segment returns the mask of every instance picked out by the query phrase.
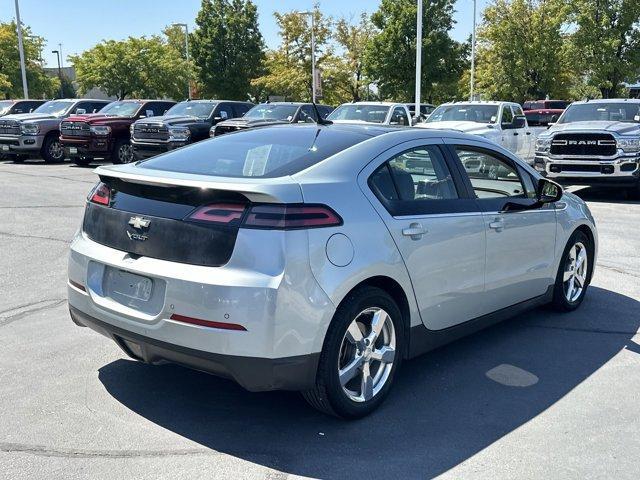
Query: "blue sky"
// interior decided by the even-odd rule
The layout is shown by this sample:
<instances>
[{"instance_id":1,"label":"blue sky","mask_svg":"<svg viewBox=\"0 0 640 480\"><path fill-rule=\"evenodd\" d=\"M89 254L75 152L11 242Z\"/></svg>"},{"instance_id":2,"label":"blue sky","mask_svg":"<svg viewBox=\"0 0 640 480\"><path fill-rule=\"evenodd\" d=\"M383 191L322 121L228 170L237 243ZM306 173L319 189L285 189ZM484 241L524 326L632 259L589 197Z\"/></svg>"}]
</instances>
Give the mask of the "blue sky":
<instances>
[{"instance_id":1,"label":"blue sky","mask_svg":"<svg viewBox=\"0 0 640 480\"><path fill-rule=\"evenodd\" d=\"M20 0L20 12L23 23L30 26L35 33L44 37L49 42L44 53L45 62L50 66L56 66L55 54L49 53L61 43L64 56L82 51L105 39L121 39L131 36L158 34L165 26L174 22L188 23L191 29L201 3L199 0ZM260 28L269 47L275 47L279 42L276 25L273 16L273 11L303 10L311 8L317 0L254 0L259 9ZM325 13L337 17L356 17L363 11L374 12L379 4L379 0L319 0L321 10ZM456 40L465 40L471 32L473 0L457 0L456 5L457 12L455 18L457 23L452 35ZM0 21L8 21L15 17L14 0L0 0ZM478 0L478 19L482 9L490 0Z\"/></svg>"}]
</instances>

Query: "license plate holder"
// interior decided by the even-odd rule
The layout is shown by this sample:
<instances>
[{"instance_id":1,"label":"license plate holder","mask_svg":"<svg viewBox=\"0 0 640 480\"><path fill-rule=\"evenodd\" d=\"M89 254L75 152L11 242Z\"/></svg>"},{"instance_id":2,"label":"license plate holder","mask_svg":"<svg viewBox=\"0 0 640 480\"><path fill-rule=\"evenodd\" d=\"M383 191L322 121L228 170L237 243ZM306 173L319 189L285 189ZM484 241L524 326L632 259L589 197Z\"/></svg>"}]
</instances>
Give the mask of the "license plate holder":
<instances>
[{"instance_id":1,"label":"license plate holder","mask_svg":"<svg viewBox=\"0 0 640 480\"><path fill-rule=\"evenodd\" d=\"M69 147L69 153L72 154L77 154L78 152L78 151L77 147Z\"/></svg>"},{"instance_id":2,"label":"license plate holder","mask_svg":"<svg viewBox=\"0 0 640 480\"><path fill-rule=\"evenodd\" d=\"M124 297L136 301L148 302L152 295L153 289L153 280L149 278L126 271L113 268L108 268L105 273L105 284L106 290L118 297Z\"/></svg>"},{"instance_id":3,"label":"license plate holder","mask_svg":"<svg viewBox=\"0 0 640 480\"><path fill-rule=\"evenodd\" d=\"M10 149L9 145L2 145L1 144L0 149L5 152L10 150Z\"/></svg>"}]
</instances>

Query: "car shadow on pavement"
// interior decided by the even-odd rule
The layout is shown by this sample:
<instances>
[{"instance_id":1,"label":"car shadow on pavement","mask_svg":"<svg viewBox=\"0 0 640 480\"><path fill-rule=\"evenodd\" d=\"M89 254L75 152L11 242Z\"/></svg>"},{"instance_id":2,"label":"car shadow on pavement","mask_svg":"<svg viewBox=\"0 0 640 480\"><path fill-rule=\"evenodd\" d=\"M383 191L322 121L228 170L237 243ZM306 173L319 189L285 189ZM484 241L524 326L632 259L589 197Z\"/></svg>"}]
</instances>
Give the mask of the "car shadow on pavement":
<instances>
[{"instance_id":1,"label":"car shadow on pavement","mask_svg":"<svg viewBox=\"0 0 640 480\"><path fill-rule=\"evenodd\" d=\"M456 466L546 410L595 372L623 349L638 353L640 349L632 340L640 325L640 302L623 295L592 286L581 308L576 312L559 314L545 308L535 310L405 363L392 393L380 409L365 419L349 422L327 417L312 410L299 395L289 392L249 393L229 381L177 366L152 366L126 360L117 360L99 369L99 378L108 392L125 406L151 422L214 450L291 474L331 479L356 478L431 478Z\"/></svg>"},{"instance_id":2,"label":"car shadow on pavement","mask_svg":"<svg viewBox=\"0 0 640 480\"><path fill-rule=\"evenodd\" d=\"M586 187L572 192L586 202L602 202L609 203L632 204L640 204L640 199L624 189L618 188L610 188Z\"/></svg>"}]
</instances>

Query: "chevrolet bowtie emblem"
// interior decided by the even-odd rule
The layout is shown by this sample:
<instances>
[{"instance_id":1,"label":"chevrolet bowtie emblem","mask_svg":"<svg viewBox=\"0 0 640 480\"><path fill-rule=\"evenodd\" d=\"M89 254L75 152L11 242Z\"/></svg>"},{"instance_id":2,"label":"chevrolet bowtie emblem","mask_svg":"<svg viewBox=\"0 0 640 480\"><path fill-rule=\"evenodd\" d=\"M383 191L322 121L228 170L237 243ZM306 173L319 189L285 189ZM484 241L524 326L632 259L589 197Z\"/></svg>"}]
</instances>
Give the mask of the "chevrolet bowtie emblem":
<instances>
[{"instance_id":1,"label":"chevrolet bowtie emblem","mask_svg":"<svg viewBox=\"0 0 640 480\"><path fill-rule=\"evenodd\" d=\"M150 220L143 217L138 216L134 216L132 217L131 217L128 223L131 226L136 229L141 229L148 228L150 224Z\"/></svg>"}]
</instances>

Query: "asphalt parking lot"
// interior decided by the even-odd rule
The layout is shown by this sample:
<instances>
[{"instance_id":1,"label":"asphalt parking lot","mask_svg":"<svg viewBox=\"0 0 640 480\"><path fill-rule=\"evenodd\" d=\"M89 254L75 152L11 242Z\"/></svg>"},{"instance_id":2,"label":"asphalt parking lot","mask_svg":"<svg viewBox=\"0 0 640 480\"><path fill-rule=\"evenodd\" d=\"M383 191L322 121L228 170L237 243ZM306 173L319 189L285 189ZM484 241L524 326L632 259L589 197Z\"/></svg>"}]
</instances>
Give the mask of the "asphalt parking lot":
<instances>
[{"instance_id":1,"label":"asphalt parking lot","mask_svg":"<svg viewBox=\"0 0 640 480\"><path fill-rule=\"evenodd\" d=\"M600 247L597 270L584 304L575 313L560 315L545 309L536 310L406 363L395 388L383 407L365 420L347 423L315 413L297 394L282 392L257 394L246 392L231 382L175 366L149 366L128 360L114 343L70 321L66 304L66 258L69 241L79 225L87 192L97 180L91 169L62 164L0 162L0 479L100 479L135 478L280 479L302 477L334 479L410 478L577 478L637 479L640 465L640 204L613 192L584 189L578 192L589 204L599 227Z\"/></svg>"}]
</instances>

